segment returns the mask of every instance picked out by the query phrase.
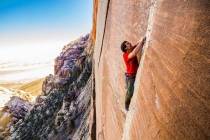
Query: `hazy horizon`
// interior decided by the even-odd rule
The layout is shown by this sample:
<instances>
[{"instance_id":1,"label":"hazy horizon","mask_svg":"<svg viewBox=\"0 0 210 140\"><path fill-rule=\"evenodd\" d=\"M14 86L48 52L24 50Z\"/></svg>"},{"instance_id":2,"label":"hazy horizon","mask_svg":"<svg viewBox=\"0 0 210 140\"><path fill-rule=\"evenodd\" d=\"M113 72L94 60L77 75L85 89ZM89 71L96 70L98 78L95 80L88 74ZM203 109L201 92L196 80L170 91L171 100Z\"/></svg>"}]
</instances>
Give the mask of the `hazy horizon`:
<instances>
[{"instance_id":1,"label":"hazy horizon","mask_svg":"<svg viewBox=\"0 0 210 140\"><path fill-rule=\"evenodd\" d=\"M70 0L12 0L0 0L0 20L1 18L0 27L0 83L10 82L18 82L27 79L33 79L42 77L48 74L53 72L53 61L55 57L59 55L64 45L77 38L82 35L89 33L91 29L92 19L92 0L78 0L74 1Z\"/></svg>"}]
</instances>

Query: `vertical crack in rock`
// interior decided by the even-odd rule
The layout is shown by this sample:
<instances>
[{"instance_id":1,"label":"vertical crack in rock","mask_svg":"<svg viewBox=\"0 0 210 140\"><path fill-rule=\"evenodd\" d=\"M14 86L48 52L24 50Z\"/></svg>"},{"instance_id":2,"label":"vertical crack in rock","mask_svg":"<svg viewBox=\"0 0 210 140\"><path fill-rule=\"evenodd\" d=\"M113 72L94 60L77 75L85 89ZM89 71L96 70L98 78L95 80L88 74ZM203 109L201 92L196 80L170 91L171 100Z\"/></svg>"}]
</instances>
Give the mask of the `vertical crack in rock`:
<instances>
[{"instance_id":1,"label":"vertical crack in rock","mask_svg":"<svg viewBox=\"0 0 210 140\"><path fill-rule=\"evenodd\" d=\"M208 101L208 70L209 42L209 0L179 1L181 0L114 0L110 1L107 20L107 0L103 0L99 2L100 7L98 11L96 44L94 49L96 62L95 69L96 93L97 139L122 139L126 140L143 139L205 139L209 136L209 121L208 117L209 112ZM130 106L130 111L128 111L126 116L119 110L124 109L125 87L124 89L125 81L123 77L125 69L121 52L119 46L125 39L133 43L146 35L147 41L144 47L139 69L136 78L134 94ZM105 21L107 25L104 27Z\"/></svg>"},{"instance_id":2,"label":"vertical crack in rock","mask_svg":"<svg viewBox=\"0 0 210 140\"><path fill-rule=\"evenodd\" d=\"M150 7L147 7L151 9L149 11L148 24L146 32L146 36L147 40L145 44L143 49L143 53L141 59L136 78L137 77L141 77L142 70L144 66L145 54L146 56L147 50L152 40L151 39L152 28L153 26L154 21L154 17L157 6L157 0L152 0L151 3ZM130 110L127 112L126 117L125 123L124 126L122 139L125 140L130 140L130 131L134 114L136 110L134 105L136 105L137 99L136 92L140 90L138 88L141 86L138 86L140 81L136 80L135 85L133 98L132 98L130 106ZM142 78L138 78L140 79Z\"/></svg>"},{"instance_id":3,"label":"vertical crack in rock","mask_svg":"<svg viewBox=\"0 0 210 140\"><path fill-rule=\"evenodd\" d=\"M99 67L99 57L103 56L102 55L102 45L103 47L102 42L104 42L103 38L105 37L104 30L106 29L105 27L106 19L108 11L107 10L109 3L108 5L108 0L100 0L98 3L97 20L96 38L96 40L94 50L94 66L95 76L94 74L95 82L95 90L96 94L98 94L95 96L96 100L96 115L98 115L98 113L100 110L102 103L101 101L101 104L98 104L99 99L100 95L98 93L100 92L99 83L100 83L99 81L100 73L98 73ZM98 127L98 125L102 124L103 126L103 122L96 120L97 123L96 128L96 139L100 139L97 137L101 137L99 135L103 134L103 128ZM98 116L97 119L99 118ZM101 55L100 53L101 51ZM103 118L103 115L102 116Z\"/></svg>"},{"instance_id":4,"label":"vertical crack in rock","mask_svg":"<svg viewBox=\"0 0 210 140\"><path fill-rule=\"evenodd\" d=\"M99 57L98 65L98 67L100 62L102 51L103 51L103 47L104 39L106 31L107 19L109 11L110 0L106 0L108 1L107 6L105 19L105 23L103 33L102 40L102 44L101 45Z\"/></svg>"},{"instance_id":5,"label":"vertical crack in rock","mask_svg":"<svg viewBox=\"0 0 210 140\"><path fill-rule=\"evenodd\" d=\"M92 105L92 115L91 113L92 117L91 115L92 119L92 120L91 124L92 122L91 131L90 129L91 133L90 131L91 135L91 140L96 140L96 106L95 95L96 97L95 93L96 95L95 90L95 79L94 75L95 75L94 71L94 67L92 67L92 77L91 75L92 81L92 87L93 91L92 92L92 103L91 101Z\"/></svg>"}]
</instances>

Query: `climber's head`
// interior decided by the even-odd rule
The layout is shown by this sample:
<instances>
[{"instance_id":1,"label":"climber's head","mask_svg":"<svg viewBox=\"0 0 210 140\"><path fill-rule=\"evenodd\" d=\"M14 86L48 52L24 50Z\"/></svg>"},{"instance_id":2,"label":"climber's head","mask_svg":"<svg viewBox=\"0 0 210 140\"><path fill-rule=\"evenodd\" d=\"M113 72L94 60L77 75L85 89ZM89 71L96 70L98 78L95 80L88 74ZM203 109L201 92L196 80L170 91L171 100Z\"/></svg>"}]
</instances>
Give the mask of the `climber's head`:
<instances>
[{"instance_id":1,"label":"climber's head","mask_svg":"<svg viewBox=\"0 0 210 140\"><path fill-rule=\"evenodd\" d=\"M133 47L131 43L127 41L123 41L121 45L121 50L124 52L129 52L133 50Z\"/></svg>"}]
</instances>

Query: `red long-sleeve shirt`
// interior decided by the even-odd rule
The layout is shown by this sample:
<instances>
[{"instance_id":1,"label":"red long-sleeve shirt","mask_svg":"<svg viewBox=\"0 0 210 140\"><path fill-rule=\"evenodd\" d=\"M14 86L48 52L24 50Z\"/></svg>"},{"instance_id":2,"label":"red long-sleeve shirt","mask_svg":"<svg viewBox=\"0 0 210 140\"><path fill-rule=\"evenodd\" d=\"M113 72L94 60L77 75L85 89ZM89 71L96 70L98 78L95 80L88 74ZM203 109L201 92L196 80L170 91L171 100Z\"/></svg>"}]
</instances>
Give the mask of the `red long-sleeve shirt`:
<instances>
[{"instance_id":1,"label":"red long-sleeve shirt","mask_svg":"<svg viewBox=\"0 0 210 140\"><path fill-rule=\"evenodd\" d=\"M126 73L129 75L136 75L138 68L139 64L136 56L132 58L128 59L129 52L128 54L126 51L123 55L124 61L126 65Z\"/></svg>"}]
</instances>

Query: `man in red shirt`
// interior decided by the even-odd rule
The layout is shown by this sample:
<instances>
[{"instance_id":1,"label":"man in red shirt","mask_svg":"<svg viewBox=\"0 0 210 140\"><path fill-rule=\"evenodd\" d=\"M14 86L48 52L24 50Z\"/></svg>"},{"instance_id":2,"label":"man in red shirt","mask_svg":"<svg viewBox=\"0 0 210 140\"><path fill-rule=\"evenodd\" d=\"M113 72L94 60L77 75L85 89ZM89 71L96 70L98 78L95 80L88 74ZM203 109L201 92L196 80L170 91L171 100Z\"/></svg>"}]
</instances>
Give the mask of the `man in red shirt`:
<instances>
[{"instance_id":1,"label":"man in red shirt","mask_svg":"<svg viewBox=\"0 0 210 140\"><path fill-rule=\"evenodd\" d=\"M126 74L125 72L126 80L126 85L127 91L125 99L125 109L128 110L129 108L130 102L133 95L134 88L134 84L136 75L139 65L137 58L137 54L139 53L143 46L146 40L146 38L144 38L136 45L132 46L131 42L125 41L121 44L121 50L123 51L123 55L124 61L126 65Z\"/></svg>"}]
</instances>

